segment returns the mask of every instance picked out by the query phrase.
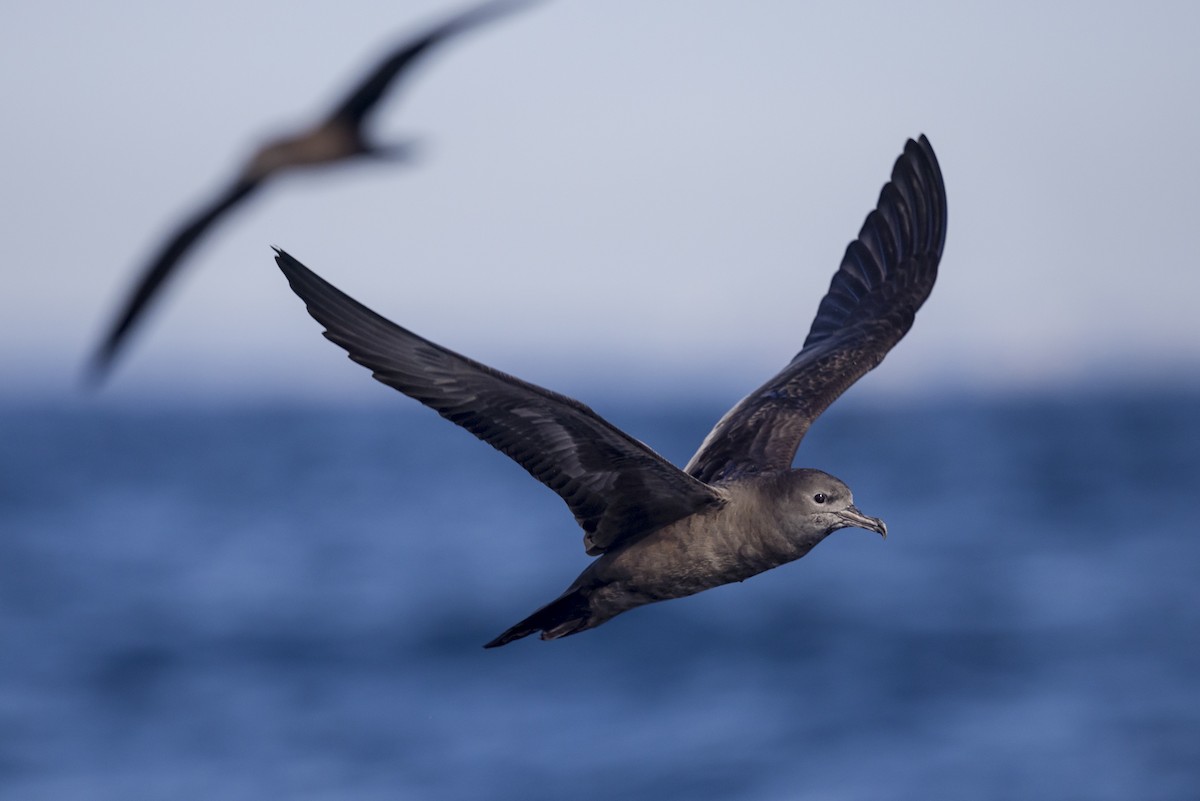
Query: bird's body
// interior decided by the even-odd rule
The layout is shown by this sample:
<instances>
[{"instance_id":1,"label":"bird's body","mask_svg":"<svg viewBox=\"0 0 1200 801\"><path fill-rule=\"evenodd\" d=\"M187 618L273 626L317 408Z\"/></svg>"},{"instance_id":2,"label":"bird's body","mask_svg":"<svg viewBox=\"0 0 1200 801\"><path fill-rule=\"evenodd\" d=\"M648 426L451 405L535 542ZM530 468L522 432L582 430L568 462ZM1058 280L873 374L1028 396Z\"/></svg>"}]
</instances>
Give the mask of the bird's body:
<instances>
[{"instance_id":1,"label":"bird's body","mask_svg":"<svg viewBox=\"0 0 1200 801\"><path fill-rule=\"evenodd\" d=\"M487 644L491 648L537 632L550 640L595 627L630 609L738 581L802 557L831 532L851 525L887 536L884 522L859 512L845 483L819 470L791 468L796 451L810 424L844 391L879 362L906 333L934 284L946 233L946 197L939 166L927 140L909 141L859 234L848 247L800 352L776 375L737 404L717 424L682 470L578 402L475 362L395 325L333 287L281 250L276 261L312 316L326 328L324 335L373 372L376 379L415 398L503 452L563 498L583 530L586 553L597 557L561 595Z\"/></svg>"},{"instance_id":2,"label":"bird's body","mask_svg":"<svg viewBox=\"0 0 1200 801\"><path fill-rule=\"evenodd\" d=\"M141 273L132 290L93 357L89 369L89 378L96 382L104 377L130 331L169 277L176 273L186 254L217 221L256 192L259 187L282 173L344 162L364 156L403 159L411 149L407 143L380 144L368 137L363 127L378 106L386 91L433 47L460 32L524 4L530 0L491 0L450 18L401 44L370 72L330 113L310 128L267 142L254 153L228 188L192 216L172 234Z\"/></svg>"},{"instance_id":3,"label":"bird's body","mask_svg":"<svg viewBox=\"0 0 1200 801\"><path fill-rule=\"evenodd\" d=\"M884 522L861 514L853 506L849 489L837 479L820 471L803 469L747 476L713 487L722 503L631 540L622 547L602 554L584 570L561 597L487 644L495 647L542 629L548 639L592 628L621 613L645 604L688 596L721 585L741 581L804 556L832 531L854 524L886 534ZM812 498L820 491L829 510L818 509ZM807 525L813 514L824 514L820 526Z\"/></svg>"},{"instance_id":4,"label":"bird's body","mask_svg":"<svg viewBox=\"0 0 1200 801\"><path fill-rule=\"evenodd\" d=\"M340 162L358 155L363 155L371 152L371 145L361 134L357 127L337 121L330 121L317 128L296 135L283 137L270 141L256 151L244 168L239 180L247 182L264 180L276 173L291 169L312 167Z\"/></svg>"}]
</instances>

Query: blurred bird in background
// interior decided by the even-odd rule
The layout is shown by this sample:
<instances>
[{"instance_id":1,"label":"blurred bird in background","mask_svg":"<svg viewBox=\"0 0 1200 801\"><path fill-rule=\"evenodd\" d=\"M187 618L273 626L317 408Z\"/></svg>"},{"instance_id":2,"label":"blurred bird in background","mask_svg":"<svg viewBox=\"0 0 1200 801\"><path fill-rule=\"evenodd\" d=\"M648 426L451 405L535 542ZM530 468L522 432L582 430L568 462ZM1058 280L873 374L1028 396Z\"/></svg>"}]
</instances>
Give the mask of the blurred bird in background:
<instances>
[{"instance_id":1,"label":"blurred bird in background","mask_svg":"<svg viewBox=\"0 0 1200 801\"><path fill-rule=\"evenodd\" d=\"M131 331L168 278L176 272L190 249L221 217L252 195L270 178L293 169L339 163L363 156L382 159L403 160L411 154L410 142L379 143L372 140L363 129L388 89L431 49L460 33L529 4L534 0L492 0L455 15L401 44L366 76L328 115L311 128L268 142L257 151L236 178L216 199L186 220L144 268L89 364L88 378L94 385L104 381Z\"/></svg>"}]
</instances>

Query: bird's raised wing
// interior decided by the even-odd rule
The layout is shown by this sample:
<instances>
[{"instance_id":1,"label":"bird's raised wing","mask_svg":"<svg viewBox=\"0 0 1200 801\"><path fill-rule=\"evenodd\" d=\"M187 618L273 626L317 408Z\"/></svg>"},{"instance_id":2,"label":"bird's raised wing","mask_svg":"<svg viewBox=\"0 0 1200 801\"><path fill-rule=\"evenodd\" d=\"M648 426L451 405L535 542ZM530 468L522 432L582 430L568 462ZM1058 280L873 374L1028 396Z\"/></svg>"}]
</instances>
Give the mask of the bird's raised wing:
<instances>
[{"instance_id":1,"label":"bird's raised wing","mask_svg":"<svg viewBox=\"0 0 1200 801\"><path fill-rule=\"evenodd\" d=\"M879 364L912 325L916 313L933 288L946 234L947 214L946 195L940 168L928 140L923 135L917 142L910 140L895 164L890 182L883 187L876 209L868 215L856 241L851 242L820 306L803 348L782 371L737 404L715 426L684 470L708 484L740 475L789 468L802 439L812 422L855 381Z\"/></svg>"},{"instance_id":2,"label":"bird's raised wing","mask_svg":"<svg viewBox=\"0 0 1200 801\"><path fill-rule=\"evenodd\" d=\"M442 42L461 32L530 3L535 0L492 0L455 15L428 30L414 39L408 40L399 46L338 104L326 119L327 123L337 122L346 123L357 128L378 103L391 84L424 54Z\"/></svg>"},{"instance_id":3,"label":"bird's raised wing","mask_svg":"<svg viewBox=\"0 0 1200 801\"><path fill-rule=\"evenodd\" d=\"M372 370L374 378L418 400L515 460L534 477L561 496L585 532L585 546L591 554L599 554L615 545L722 502L718 492L684 473L640 442L616 428L578 401L536 386L445 349L390 322L336 289L282 250L275 259L297 295L306 303L309 312L325 329L325 337L346 350L352 360Z\"/></svg>"},{"instance_id":4,"label":"bird's raised wing","mask_svg":"<svg viewBox=\"0 0 1200 801\"><path fill-rule=\"evenodd\" d=\"M102 380L130 331L165 281L174 273L182 258L201 236L222 216L252 193L261 183L257 180L240 179L215 201L190 218L168 241L144 270L90 363L89 376L92 381Z\"/></svg>"}]
</instances>

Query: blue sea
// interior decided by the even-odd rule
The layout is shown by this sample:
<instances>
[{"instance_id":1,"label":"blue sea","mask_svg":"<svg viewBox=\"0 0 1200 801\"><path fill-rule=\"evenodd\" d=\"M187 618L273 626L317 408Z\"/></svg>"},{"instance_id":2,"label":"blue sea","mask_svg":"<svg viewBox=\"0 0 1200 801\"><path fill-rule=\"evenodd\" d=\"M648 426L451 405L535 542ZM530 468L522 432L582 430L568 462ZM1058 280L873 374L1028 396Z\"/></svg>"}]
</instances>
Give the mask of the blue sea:
<instances>
[{"instance_id":1,"label":"blue sea","mask_svg":"<svg viewBox=\"0 0 1200 801\"><path fill-rule=\"evenodd\" d=\"M860 509L889 523L888 539L852 528L836 533L803 559L742 583L632 611L592 631L551 643L528 639L486 652L482 644L559 593L586 564L580 533L563 503L509 460L410 400L381 393L379 403L5 403L0 418L0 799L410 799L576 801L624 799L877 801L881 799L1196 801L1200 786L1200 391L1109 388L1053 393L961 394L876 400L855 391L820 419L801 448L797 464L824 468L850 483ZM598 412L682 464L730 401L682 395L639 404L589 399Z\"/></svg>"}]
</instances>

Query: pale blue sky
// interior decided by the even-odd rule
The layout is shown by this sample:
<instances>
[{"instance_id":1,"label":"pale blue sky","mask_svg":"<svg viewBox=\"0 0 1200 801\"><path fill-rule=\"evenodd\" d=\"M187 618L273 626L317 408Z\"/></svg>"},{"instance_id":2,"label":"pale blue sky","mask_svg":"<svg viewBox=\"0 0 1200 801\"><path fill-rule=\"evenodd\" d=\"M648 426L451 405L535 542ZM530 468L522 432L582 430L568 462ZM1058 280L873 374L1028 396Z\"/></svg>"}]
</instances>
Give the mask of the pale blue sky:
<instances>
[{"instance_id":1,"label":"pale blue sky","mask_svg":"<svg viewBox=\"0 0 1200 801\"><path fill-rule=\"evenodd\" d=\"M1187 3L905 3L657 0L551 0L444 47L384 107L375 127L381 137L419 136L424 156L415 166L361 166L283 179L213 231L132 342L105 394L289 394L379 398L365 372L324 340L273 266L269 245L279 245L379 312L444 345L565 392L637 391L644 386L726 382L740 395L778 369L799 348L824 288L908 137L926 132L940 156L950 198L949 234L939 283L908 338L866 382L880 395L927 385L978 388L1052 386L1125 375L1194 380L1200 375L1200 261L1195 244L1200 213L1200 7ZM315 118L400 37L462 5L431 1L300 4L270 0L208 0L202 4L9 3L0 10L0 94L5 100L4 179L0 184L0 368L4 392L75 393L82 363L148 254L177 222L225 184L261 138Z\"/></svg>"}]
</instances>

